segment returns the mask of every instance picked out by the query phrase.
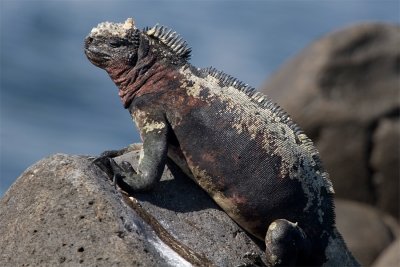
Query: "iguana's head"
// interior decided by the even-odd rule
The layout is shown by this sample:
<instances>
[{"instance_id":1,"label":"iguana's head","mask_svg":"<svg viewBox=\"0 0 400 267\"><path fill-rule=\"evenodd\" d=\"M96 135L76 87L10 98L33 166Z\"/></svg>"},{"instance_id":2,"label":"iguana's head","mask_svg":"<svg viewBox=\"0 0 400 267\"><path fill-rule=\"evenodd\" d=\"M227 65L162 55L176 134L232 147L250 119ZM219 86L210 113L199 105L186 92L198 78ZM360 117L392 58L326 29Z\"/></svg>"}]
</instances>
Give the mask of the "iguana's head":
<instances>
[{"instance_id":1,"label":"iguana's head","mask_svg":"<svg viewBox=\"0 0 400 267\"><path fill-rule=\"evenodd\" d=\"M90 61L95 65L102 68L106 68L115 65L129 65L134 66L138 61L146 56L150 53L158 58L159 60L165 58L172 62L187 61L190 56L190 48L188 48L186 42L181 39L178 34L162 26L157 25L151 28L146 27L142 30L137 29L132 18L128 18L124 23L118 23L104 22L97 25L97 27L93 28L85 40L85 53Z\"/></svg>"},{"instance_id":2,"label":"iguana's head","mask_svg":"<svg viewBox=\"0 0 400 267\"><path fill-rule=\"evenodd\" d=\"M162 81L163 76L167 82L168 73L170 74L179 67L185 64L189 58L191 50L178 34L162 26L157 25L151 28L137 29L133 19L129 18L123 23L116 23L104 22L93 28L85 40L85 53L89 60L95 65L106 70L119 89L119 95L126 109L130 104L136 95L147 92L157 86L164 87L155 83Z\"/></svg>"},{"instance_id":3,"label":"iguana's head","mask_svg":"<svg viewBox=\"0 0 400 267\"><path fill-rule=\"evenodd\" d=\"M139 42L139 32L135 27L133 19L129 19L124 23L112 23L108 22L100 23L97 27L93 28L85 40L85 53L89 60L95 65L99 67L104 68L118 62L118 64L124 63L128 64L134 62L137 57Z\"/></svg>"}]
</instances>

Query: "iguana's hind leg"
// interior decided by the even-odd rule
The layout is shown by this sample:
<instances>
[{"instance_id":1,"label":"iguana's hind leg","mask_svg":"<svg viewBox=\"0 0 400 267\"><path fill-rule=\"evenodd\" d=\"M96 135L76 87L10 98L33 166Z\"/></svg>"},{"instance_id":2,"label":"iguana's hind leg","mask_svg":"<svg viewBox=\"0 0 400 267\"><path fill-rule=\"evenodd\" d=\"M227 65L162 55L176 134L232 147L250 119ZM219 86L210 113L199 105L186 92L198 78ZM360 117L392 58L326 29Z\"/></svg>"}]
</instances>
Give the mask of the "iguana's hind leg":
<instances>
[{"instance_id":1,"label":"iguana's hind leg","mask_svg":"<svg viewBox=\"0 0 400 267\"><path fill-rule=\"evenodd\" d=\"M310 249L310 242L302 229L297 224L284 219L278 219L270 224L265 238L267 262L272 266L295 266L304 261L308 256Z\"/></svg>"}]
</instances>

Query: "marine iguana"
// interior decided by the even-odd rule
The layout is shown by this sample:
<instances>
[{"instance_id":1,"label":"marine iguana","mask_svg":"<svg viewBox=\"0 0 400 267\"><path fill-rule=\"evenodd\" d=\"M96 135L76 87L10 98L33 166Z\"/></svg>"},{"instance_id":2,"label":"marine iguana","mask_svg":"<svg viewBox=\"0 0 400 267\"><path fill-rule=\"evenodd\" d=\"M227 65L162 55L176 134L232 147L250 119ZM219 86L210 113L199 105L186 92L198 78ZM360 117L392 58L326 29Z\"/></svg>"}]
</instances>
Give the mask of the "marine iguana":
<instances>
[{"instance_id":1,"label":"marine iguana","mask_svg":"<svg viewBox=\"0 0 400 267\"><path fill-rule=\"evenodd\" d=\"M302 265L311 266L358 266L357 262L350 253L336 228L333 199L334 190L313 143L279 106L250 86L227 74L212 68L196 68L189 63L191 49L177 33L163 26L156 26L139 30L131 18L122 23L104 22L95 27L85 39L85 54L93 64L105 70L117 86L124 107L128 109L140 132L143 143L142 155L136 172L127 161L119 166L110 158L125 153L128 149L106 152L97 159L96 163L116 178L120 184L134 191L149 190L159 181L168 157L212 197L217 204L235 221L250 234L265 241L267 262L272 266Z\"/></svg>"}]
</instances>

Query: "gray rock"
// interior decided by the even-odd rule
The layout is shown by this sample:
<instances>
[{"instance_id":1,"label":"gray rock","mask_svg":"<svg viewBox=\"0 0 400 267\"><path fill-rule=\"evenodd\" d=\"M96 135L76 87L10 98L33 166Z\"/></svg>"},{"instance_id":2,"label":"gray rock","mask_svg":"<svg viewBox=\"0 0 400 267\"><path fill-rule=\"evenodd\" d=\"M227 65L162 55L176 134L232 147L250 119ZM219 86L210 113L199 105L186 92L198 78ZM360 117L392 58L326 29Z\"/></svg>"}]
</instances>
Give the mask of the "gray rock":
<instances>
[{"instance_id":1,"label":"gray rock","mask_svg":"<svg viewBox=\"0 0 400 267\"><path fill-rule=\"evenodd\" d=\"M205 193L191 181L176 170L167 171L159 185L152 192L135 195L132 199L114 188L106 175L85 156L72 156L57 154L40 161L25 171L0 200L0 266L164 266L190 266L189 262L195 265L207 266L213 264L220 266L232 266L242 264L262 264L263 250L223 212L219 209ZM129 157L137 159L137 153L133 152Z\"/></svg>"},{"instance_id":2,"label":"gray rock","mask_svg":"<svg viewBox=\"0 0 400 267\"><path fill-rule=\"evenodd\" d=\"M399 155L400 151L399 140L400 80L399 69L400 52L398 48L400 41L400 26L377 23L367 23L354 26L329 34L307 47L269 78L262 90L283 107L316 143L324 163L331 177L338 197L351 199L375 205L399 218Z\"/></svg>"},{"instance_id":3,"label":"gray rock","mask_svg":"<svg viewBox=\"0 0 400 267\"><path fill-rule=\"evenodd\" d=\"M337 199L335 202L336 210L337 226L350 250L363 266L370 266L376 259L395 239L398 235L399 231L399 227L395 220L390 218L379 210L371 206L356 202Z\"/></svg>"},{"instance_id":4,"label":"gray rock","mask_svg":"<svg viewBox=\"0 0 400 267\"><path fill-rule=\"evenodd\" d=\"M392 243L379 257L374 263L372 266L375 267L381 267L400 266L400 239L398 239Z\"/></svg>"},{"instance_id":5,"label":"gray rock","mask_svg":"<svg viewBox=\"0 0 400 267\"><path fill-rule=\"evenodd\" d=\"M393 177L400 177L400 170L399 166L400 158L400 153L394 153L393 148L400 148L400 120L382 119L377 126L373 136L373 141L375 149L372 151L371 158L371 165L376 171L373 176L376 187L377 204L381 209L389 212L395 216L400 218L399 211L399 205L400 201L399 196L399 179L393 179Z\"/></svg>"}]
</instances>

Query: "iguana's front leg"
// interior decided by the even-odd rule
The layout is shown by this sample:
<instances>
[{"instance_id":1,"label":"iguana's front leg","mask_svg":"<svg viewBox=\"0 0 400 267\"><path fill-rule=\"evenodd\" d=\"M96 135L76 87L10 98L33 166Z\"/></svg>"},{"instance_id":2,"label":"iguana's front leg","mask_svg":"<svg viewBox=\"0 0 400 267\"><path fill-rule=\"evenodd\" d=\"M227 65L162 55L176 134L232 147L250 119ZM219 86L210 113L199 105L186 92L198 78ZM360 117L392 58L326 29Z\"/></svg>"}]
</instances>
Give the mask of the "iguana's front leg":
<instances>
[{"instance_id":1,"label":"iguana's front leg","mask_svg":"<svg viewBox=\"0 0 400 267\"><path fill-rule=\"evenodd\" d=\"M107 151L99 157L96 163L98 165L110 175L110 173L113 177L114 182L121 186L124 190L137 191L145 191L151 189L155 183L159 181L162 175L166 163L168 147L168 125L166 120L160 116L155 117L147 117L144 123L147 123L147 127L141 128L141 136L143 141L143 145L137 171L135 171L130 163L123 161L119 166L111 157L119 156L125 153L129 152L129 147L118 151Z\"/></svg>"}]
</instances>

